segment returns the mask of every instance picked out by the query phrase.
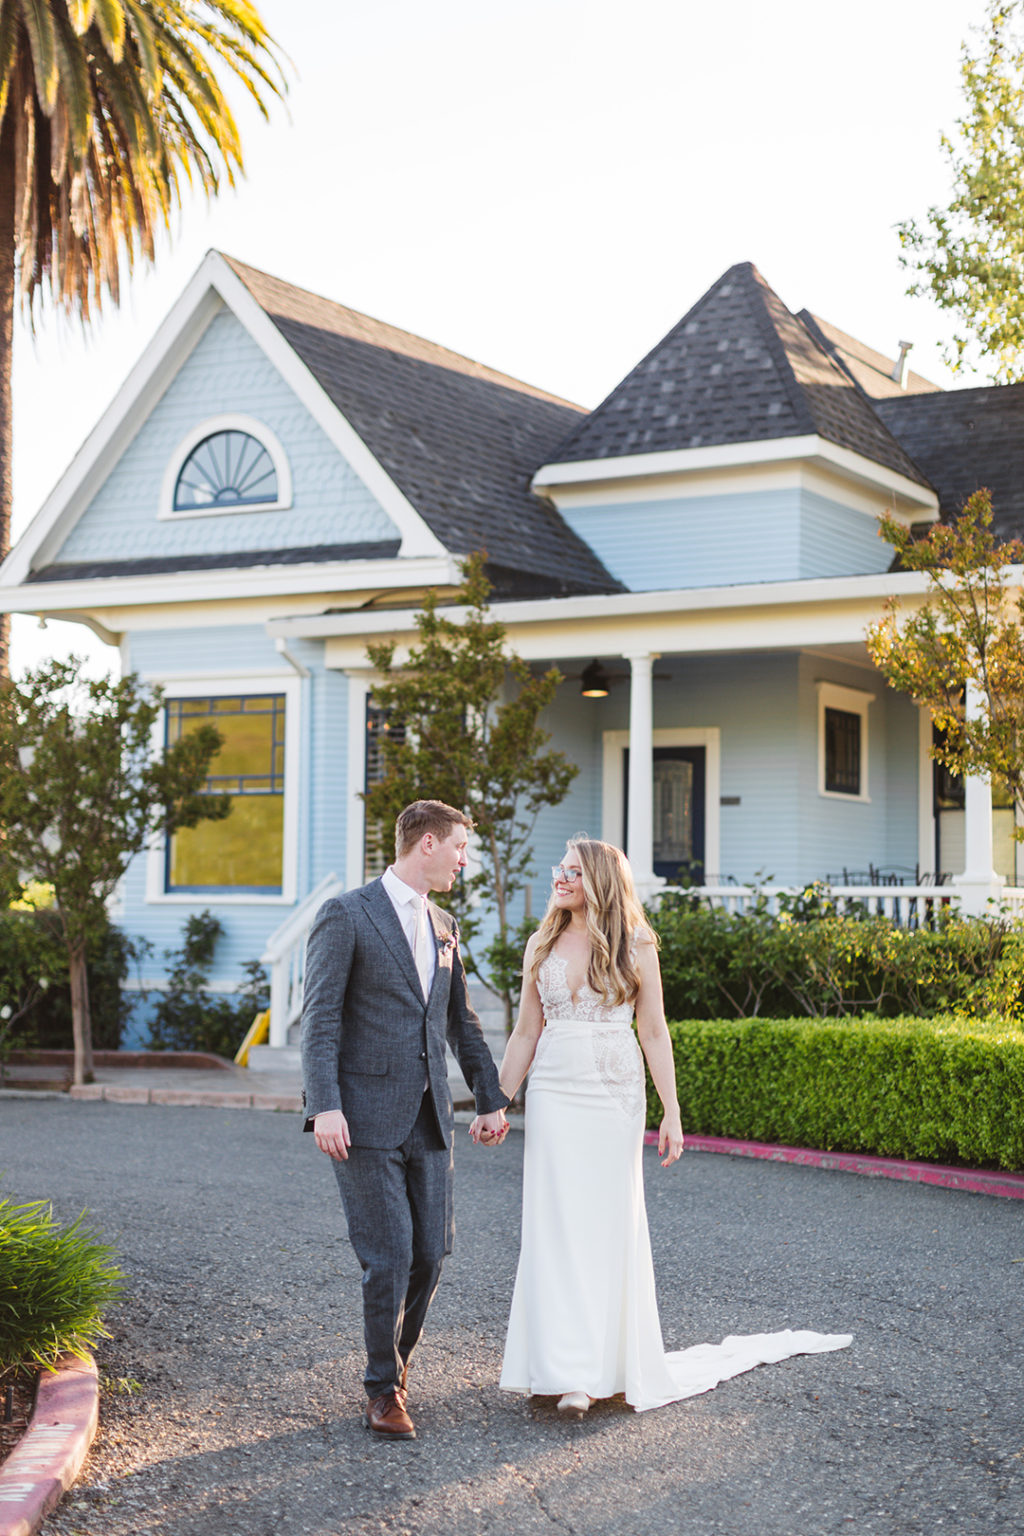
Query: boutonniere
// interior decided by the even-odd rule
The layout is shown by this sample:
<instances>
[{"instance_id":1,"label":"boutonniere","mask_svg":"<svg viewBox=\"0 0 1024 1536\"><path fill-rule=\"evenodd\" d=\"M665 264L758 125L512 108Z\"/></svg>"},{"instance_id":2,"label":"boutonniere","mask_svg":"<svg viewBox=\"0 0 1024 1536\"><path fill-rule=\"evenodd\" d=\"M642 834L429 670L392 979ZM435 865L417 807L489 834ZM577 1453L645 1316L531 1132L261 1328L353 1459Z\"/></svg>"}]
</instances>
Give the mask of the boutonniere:
<instances>
[{"instance_id":1,"label":"boutonniere","mask_svg":"<svg viewBox=\"0 0 1024 1536\"><path fill-rule=\"evenodd\" d=\"M446 957L450 956L457 946L457 941L455 935L450 932L442 936L437 936L437 942L438 952L440 957Z\"/></svg>"}]
</instances>

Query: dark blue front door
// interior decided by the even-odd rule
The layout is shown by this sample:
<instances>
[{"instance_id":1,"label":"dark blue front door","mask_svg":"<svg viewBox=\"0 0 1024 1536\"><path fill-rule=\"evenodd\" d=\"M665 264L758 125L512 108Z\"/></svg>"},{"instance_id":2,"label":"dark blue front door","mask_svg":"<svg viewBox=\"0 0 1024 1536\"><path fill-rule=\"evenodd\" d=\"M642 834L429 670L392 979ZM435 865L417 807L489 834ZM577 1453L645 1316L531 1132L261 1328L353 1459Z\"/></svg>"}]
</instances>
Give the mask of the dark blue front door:
<instances>
[{"instance_id":1,"label":"dark blue front door","mask_svg":"<svg viewBox=\"0 0 1024 1536\"><path fill-rule=\"evenodd\" d=\"M652 796L653 826L653 869L656 874L673 882L681 880L698 883L704 880L705 848L705 749L701 747L665 747L654 749ZM628 799L629 751L627 747L624 751L624 837L628 847Z\"/></svg>"}]
</instances>

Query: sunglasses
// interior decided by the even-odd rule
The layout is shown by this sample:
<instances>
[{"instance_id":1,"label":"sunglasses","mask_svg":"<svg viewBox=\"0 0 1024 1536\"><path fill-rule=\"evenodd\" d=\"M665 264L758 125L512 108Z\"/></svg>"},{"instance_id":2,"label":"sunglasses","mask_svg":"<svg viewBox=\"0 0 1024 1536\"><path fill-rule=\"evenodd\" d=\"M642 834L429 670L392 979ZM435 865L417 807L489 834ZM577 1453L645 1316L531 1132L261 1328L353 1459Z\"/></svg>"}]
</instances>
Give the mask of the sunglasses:
<instances>
[{"instance_id":1,"label":"sunglasses","mask_svg":"<svg viewBox=\"0 0 1024 1536\"><path fill-rule=\"evenodd\" d=\"M571 884L582 878L582 870L574 867L567 868L561 864L556 866L552 866L552 877L555 882L561 882Z\"/></svg>"}]
</instances>

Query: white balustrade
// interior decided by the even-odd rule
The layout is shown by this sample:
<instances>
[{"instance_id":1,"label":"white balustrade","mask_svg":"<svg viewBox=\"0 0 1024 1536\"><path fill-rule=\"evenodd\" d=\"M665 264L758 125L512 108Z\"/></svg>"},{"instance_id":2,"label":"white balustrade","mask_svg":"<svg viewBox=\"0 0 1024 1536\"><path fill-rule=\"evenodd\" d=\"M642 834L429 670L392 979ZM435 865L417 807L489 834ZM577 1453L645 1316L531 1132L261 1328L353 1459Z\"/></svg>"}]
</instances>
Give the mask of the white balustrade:
<instances>
[{"instance_id":1,"label":"white balustrade","mask_svg":"<svg viewBox=\"0 0 1024 1536\"><path fill-rule=\"evenodd\" d=\"M261 963L270 967L270 1021L269 1044L272 1048L286 1046L289 1028L301 1017L306 941L319 907L327 900L342 893L346 886L335 874L331 873L318 884L268 939Z\"/></svg>"}]
</instances>

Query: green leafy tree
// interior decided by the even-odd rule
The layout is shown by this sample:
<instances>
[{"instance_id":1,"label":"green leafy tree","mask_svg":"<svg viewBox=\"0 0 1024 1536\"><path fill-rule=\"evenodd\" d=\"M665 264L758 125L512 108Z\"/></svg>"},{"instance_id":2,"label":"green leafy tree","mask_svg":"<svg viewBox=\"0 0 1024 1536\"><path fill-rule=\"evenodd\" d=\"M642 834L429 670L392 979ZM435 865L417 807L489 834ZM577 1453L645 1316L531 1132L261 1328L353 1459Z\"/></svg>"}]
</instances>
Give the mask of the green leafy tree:
<instances>
[{"instance_id":1,"label":"green leafy tree","mask_svg":"<svg viewBox=\"0 0 1024 1536\"><path fill-rule=\"evenodd\" d=\"M53 912L66 950L71 990L76 1084L90 1080L93 1068L86 956L90 940L106 926L106 905L130 862L157 835L229 815L230 797L203 793L209 764L223 740L213 726L201 726L154 754L153 733L161 714L161 696L130 675L121 680L84 681L79 657L45 663L19 681L3 680L0 689L0 888L41 879L54 889Z\"/></svg>"},{"instance_id":2,"label":"green leafy tree","mask_svg":"<svg viewBox=\"0 0 1024 1536\"><path fill-rule=\"evenodd\" d=\"M526 924L514 924L511 906L532 873L532 835L540 809L562 802L579 769L561 751L546 749L551 735L539 725L539 715L553 700L562 676L555 667L538 677L506 644L506 627L493 617L487 603L491 589L481 555L473 555L462 566L464 580L455 601L466 609L464 619L449 618L440 612L437 594L429 591L415 620L420 640L398 666L394 641L371 643L366 654L384 679L374 687L374 697L387 713L390 730L381 737L385 777L366 793L367 816L387 827L405 805L419 798L437 798L466 811L475 823L480 866L446 902L458 912L461 932L468 945L480 931L477 902L491 908L497 930L477 961L464 944L466 964L502 1002L508 1029L512 1024Z\"/></svg>"},{"instance_id":3,"label":"green leafy tree","mask_svg":"<svg viewBox=\"0 0 1024 1536\"><path fill-rule=\"evenodd\" d=\"M926 573L930 587L922 605L907 612L894 596L887 601L881 619L867 630L868 653L889 684L929 710L940 733L932 754L956 775L978 773L1004 785L1018 806L1024 809L1024 597L1011 569L1024 559L1024 546L1018 539L1001 544L993 535L991 498L985 489L974 493L954 523L934 526L926 538L919 540L888 516L881 520L880 535L896 548L904 569ZM969 684L976 690L981 708L968 714L964 697Z\"/></svg>"},{"instance_id":4,"label":"green leafy tree","mask_svg":"<svg viewBox=\"0 0 1024 1536\"><path fill-rule=\"evenodd\" d=\"M266 117L266 99L282 92L283 82L265 26L250 0L2 0L0 7L0 560L8 550L11 502L11 365L16 290L29 308L45 287L58 307L86 321L105 295L119 302L122 265L130 270L137 256L153 261L158 231L167 229L184 191L198 188L210 198L244 168L239 130L219 77L238 80ZM7 670L8 620L0 615L0 675Z\"/></svg>"},{"instance_id":5,"label":"green leafy tree","mask_svg":"<svg viewBox=\"0 0 1024 1536\"><path fill-rule=\"evenodd\" d=\"M941 143L952 177L952 194L948 207L931 207L923 226L911 220L899 225L904 264L918 274L908 292L927 295L956 318L957 326L945 358L955 370L965 366L976 346L996 382L1011 382L1024 376L1024 36L1021 0L990 0L977 51L963 45L961 71L964 112L957 122L959 133L955 141L943 136Z\"/></svg>"}]
</instances>

